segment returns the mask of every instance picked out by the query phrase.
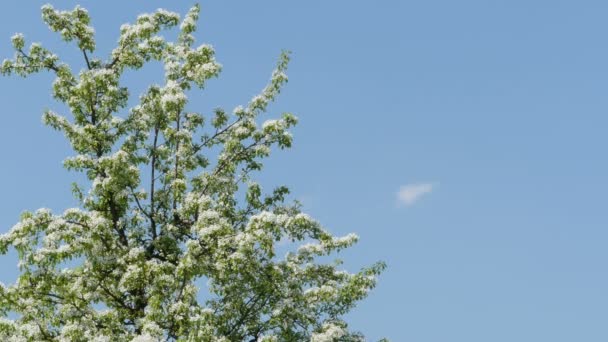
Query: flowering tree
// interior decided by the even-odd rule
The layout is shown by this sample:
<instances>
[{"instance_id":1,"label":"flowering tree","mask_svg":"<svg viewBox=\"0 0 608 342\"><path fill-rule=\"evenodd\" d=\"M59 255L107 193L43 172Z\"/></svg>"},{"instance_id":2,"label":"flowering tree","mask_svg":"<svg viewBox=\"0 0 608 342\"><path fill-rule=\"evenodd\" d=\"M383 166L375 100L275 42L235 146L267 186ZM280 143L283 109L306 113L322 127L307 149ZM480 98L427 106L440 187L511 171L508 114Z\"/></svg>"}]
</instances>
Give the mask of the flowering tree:
<instances>
[{"instance_id":1,"label":"flowering tree","mask_svg":"<svg viewBox=\"0 0 608 342\"><path fill-rule=\"evenodd\" d=\"M12 36L15 58L2 62L1 73L24 76L46 70L56 75L52 88L54 97L70 109L70 118L48 110L43 117L44 123L64 133L75 153L63 163L67 169L86 173L91 185L85 188L75 185L73 191L81 206L56 215L45 209L23 213L20 222L0 238L0 251L5 254L11 246L18 252L21 272L15 284L0 287L0 337L6 341L359 341L364 337L350 331L341 317L371 290L384 266L381 262L354 274L339 270L339 262L321 263L317 258L353 245L357 236L334 237L295 204L286 203L287 188L279 187L265 195L251 174L262 169L262 159L270 155L271 147L288 148L293 143L289 130L297 119L287 112L279 119L257 123L259 118L287 80L285 73L289 56L283 52L267 86L245 106L236 107L231 114L216 108L208 121L202 114L187 110L187 93L219 74L221 68L210 45L192 46L200 7L194 6L180 23L179 15L163 10L138 16L134 24L122 25L117 46L106 60L94 58L95 42L88 12L79 6L70 11L58 11L48 4L42 7L42 20L66 41L75 43L83 57L83 67L78 73L41 45L34 42L26 50L23 34ZM125 70L141 68L149 60L164 63L164 85L151 85L140 97L137 105L127 109L129 91L119 82ZM282 258L275 254L279 240L291 242L295 247ZM166 41L158 32L179 26L177 41Z\"/></svg>"}]
</instances>

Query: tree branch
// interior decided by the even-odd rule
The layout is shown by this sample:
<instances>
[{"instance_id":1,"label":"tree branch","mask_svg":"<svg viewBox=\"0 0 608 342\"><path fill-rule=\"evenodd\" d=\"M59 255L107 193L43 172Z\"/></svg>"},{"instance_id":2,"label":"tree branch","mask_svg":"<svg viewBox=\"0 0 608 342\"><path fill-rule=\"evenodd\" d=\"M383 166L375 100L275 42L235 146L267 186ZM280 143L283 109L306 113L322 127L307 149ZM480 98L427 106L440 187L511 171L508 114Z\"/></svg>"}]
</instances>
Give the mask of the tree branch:
<instances>
[{"instance_id":1,"label":"tree branch","mask_svg":"<svg viewBox=\"0 0 608 342\"><path fill-rule=\"evenodd\" d=\"M151 152L152 156L151 161L151 173L150 196L150 214L149 216L151 225L150 230L152 236L152 240L155 240L157 237L155 214L155 174L157 146L159 129L156 125L154 129L153 148Z\"/></svg>"},{"instance_id":2,"label":"tree branch","mask_svg":"<svg viewBox=\"0 0 608 342\"><path fill-rule=\"evenodd\" d=\"M85 49L82 49L82 51L84 58L85 59L88 70L92 70L90 62L87 54Z\"/></svg>"}]
</instances>

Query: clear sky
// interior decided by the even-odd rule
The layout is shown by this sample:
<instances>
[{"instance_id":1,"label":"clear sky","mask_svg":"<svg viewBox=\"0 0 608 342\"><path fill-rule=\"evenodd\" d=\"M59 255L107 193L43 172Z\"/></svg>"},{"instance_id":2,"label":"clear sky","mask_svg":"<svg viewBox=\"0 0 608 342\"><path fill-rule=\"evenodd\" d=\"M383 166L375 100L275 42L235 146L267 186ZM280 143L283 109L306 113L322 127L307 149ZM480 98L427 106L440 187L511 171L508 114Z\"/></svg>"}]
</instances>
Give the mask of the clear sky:
<instances>
[{"instance_id":1,"label":"clear sky","mask_svg":"<svg viewBox=\"0 0 608 342\"><path fill-rule=\"evenodd\" d=\"M351 270L380 259L390 265L376 289L349 317L349 321L373 340L385 336L395 341L438 342L608 341L608 154L608 3L604 1L443 0L407 1L203 1L198 41L214 45L225 72L209 84L206 92L193 94L193 108L207 113L218 105L229 109L246 102L265 85L281 48L294 51L289 83L268 116L290 110L300 118L293 150L276 154L260 177L266 188L287 183L308 212L335 233L357 232L362 242L342 256ZM60 212L74 204L68 186L75 176L63 170L60 162L71 152L61 135L40 124L43 108L60 108L50 97L50 74L25 79L0 78L0 231L7 231L17 220L21 210L48 207ZM40 23L40 1L4 2L0 17L0 58L11 56L9 36L20 30L31 41L41 41L71 61L80 61L74 48L61 42ZM99 53L105 57L117 38L119 25L160 6L183 14L192 3L185 1L88 1L78 2L90 10L98 36ZM0 279L7 282L17 275L13 258L0 258ZM139 88L159 75L140 74L131 83ZM54 1L55 7L72 8L77 1Z\"/></svg>"}]
</instances>

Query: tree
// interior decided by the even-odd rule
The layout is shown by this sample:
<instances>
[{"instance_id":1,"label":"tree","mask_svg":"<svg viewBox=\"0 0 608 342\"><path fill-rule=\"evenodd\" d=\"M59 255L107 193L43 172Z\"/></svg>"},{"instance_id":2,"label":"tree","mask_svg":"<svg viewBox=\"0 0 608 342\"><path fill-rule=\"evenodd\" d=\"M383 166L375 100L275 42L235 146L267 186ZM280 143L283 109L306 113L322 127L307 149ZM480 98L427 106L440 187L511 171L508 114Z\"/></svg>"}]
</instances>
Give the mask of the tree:
<instances>
[{"instance_id":1,"label":"tree","mask_svg":"<svg viewBox=\"0 0 608 342\"><path fill-rule=\"evenodd\" d=\"M47 4L41 8L43 21L66 41L75 43L83 57L83 67L78 73L43 46L34 42L27 50L21 33L11 37L16 56L2 63L1 73L23 76L46 70L57 76L51 88L55 99L69 107L71 118L46 110L42 121L65 134L76 155L63 161L66 169L85 173L90 185L85 188L75 184L72 190L81 205L58 215L46 209L23 213L19 223L0 238L0 252L13 248L19 253L20 274L15 284L0 287L0 338L10 341L272 341L358 341L364 337L349 330L342 317L373 288L385 264L379 263L353 274L339 269L340 261L323 263L318 259L355 244L356 234L336 238L305 213L297 202L287 203L288 188L280 187L265 195L252 176L262 169L262 159L270 155L272 147L289 148L293 142L289 130L296 122L296 117L286 112L280 119L258 123L259 117L276 97L285 82L289 53L282 53L268 85L245 106L236 107L231 114L216 108L210 120L198 113L187 110L187 94L205 86L206 81L219 75L221 68L210 45L192 46L200 7L194 6L180 23L178 14L162 10L138 16L134 24L121 25L119 40L107 61L93 56L96 46L88 12L79 6L70 11L60 11ZM129 92L120 82L125 71L156 61L164 64L164 85L150 85L133 108L127 108ZM283 258L276 255L277 242L287 240L299 246ZM158 32L178 27L177 41L166 41Z\"/></svg>"}]
</instances>

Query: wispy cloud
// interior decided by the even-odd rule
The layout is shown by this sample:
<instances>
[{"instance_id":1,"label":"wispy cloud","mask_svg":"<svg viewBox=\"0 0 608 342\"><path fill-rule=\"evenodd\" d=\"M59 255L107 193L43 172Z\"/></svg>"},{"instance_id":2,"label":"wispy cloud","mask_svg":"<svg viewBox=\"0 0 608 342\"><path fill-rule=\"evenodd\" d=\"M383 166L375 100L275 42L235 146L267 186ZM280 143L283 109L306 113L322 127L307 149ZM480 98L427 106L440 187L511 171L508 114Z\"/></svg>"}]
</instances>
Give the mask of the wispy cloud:
<instances>
[{"instance_id":1,"label":"wispy cloud","mask_svg":"<svg viewBox=\"0 0 608 342\"><path fill-rule=\"evenodd\" d=\"M400 205L409 206L413 204L419 200L423 196L428 193L432 192L437 185L437 183L414 183L412 184L408 184L400 187L399 191L397 193L397 200Z\"/></svg>"}]
</instances>

